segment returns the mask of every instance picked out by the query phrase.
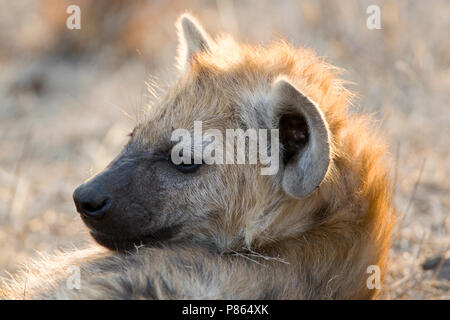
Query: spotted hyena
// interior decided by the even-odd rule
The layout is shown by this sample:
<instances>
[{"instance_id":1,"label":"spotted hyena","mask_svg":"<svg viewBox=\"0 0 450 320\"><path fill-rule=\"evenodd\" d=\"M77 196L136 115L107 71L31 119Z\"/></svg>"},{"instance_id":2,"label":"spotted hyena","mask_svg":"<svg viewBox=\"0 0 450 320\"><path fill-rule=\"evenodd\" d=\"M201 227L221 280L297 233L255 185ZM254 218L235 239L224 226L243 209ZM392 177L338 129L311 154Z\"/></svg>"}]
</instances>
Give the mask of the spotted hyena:
<instances>
[{"instance_id":1,"label":"spotted hyena","mask_svg":"<svg viewBox=\"0 0 450 320\"><path fill-rule=\"evenodd\" d=\"M9 298L34 298L128 298L163 299L167 298L310 299L374 298L379 287L370 284L371 271L380 271L383 278L393 222L393 212L385 147L381 138L370 129L367 117L350 113L348 109L351 93L345 89L334 68L308 50L296 48L281 41L266 47L238 43L226 35L212 39L193 17L185 14L177 22L180 43L177 58L180 73L176 82L136 126L123 150L104 171L91 178L75 190L74 199L77 210L96 241L108 250L98 247L52 257L6 283L1 294ZM173 151L178 142L173 140L173 132L180 128L192 132L196 121L201 122L203 131L211 129L224 134L227 129L260 130L277 133L278 139L269 134L265 152L280 163L273 174L261 174L264 163L207 164L204 160L174 162ZM68 266L79 266L79 288L68 287ZM248 135L246 146L256 137Z\"/></svg>"}]
</instances>

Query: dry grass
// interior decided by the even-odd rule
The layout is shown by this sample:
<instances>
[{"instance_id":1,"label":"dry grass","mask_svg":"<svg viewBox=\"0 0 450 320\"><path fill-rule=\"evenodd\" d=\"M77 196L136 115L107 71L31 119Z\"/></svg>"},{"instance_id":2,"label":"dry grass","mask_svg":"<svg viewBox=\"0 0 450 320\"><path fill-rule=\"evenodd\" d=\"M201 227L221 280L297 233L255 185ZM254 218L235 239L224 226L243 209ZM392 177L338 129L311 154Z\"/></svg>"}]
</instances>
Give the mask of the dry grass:
<instances>
[{"instance_id":1,"label":"dry grass","mask_svg":"<svg viewBox=\"0 0 450 320\"><path fill-rule=\"evenodd\" d=\"M344 78L358 84L351 88L360 94L355 110L375 114L389 139L396 164L393 176L396 182L396 204L403 217L397 226L394 247L390 255L391 267L380 297L387 299L450 299L450 281L443 276L442 268L449 268L444 260L433 270L422 271L421 265L425 259L439 255L450 258L450 110L450 39L447 34L450 29L450 2L437 0L432 2L390 1L279 1L192 1L187 4L180 1L136 1L131 5L119 0L107 3L82 0L69 3L80 3L82 14L82 31L70 31L65 28L65 9L69 1L0 1L0 215L0 277L13 272L37 251L50 252L55 249L83 245L89 238L74 210L71 197L73 189L83 180L108 163L126 140L126 135L148 100L145 84L151 74L159 76L158 84L164 86L171 73L176 45L176 37L173 24L178 14L186 9L195 13L213 35L221 31L230 32L240 39L254 43L266 43L281 36L297 45L311 47L335 64L348 70ZM379 4L382 15L382 30L367 30L366 25L366 9L369 4Z\"/></svg>"}]
</instances>

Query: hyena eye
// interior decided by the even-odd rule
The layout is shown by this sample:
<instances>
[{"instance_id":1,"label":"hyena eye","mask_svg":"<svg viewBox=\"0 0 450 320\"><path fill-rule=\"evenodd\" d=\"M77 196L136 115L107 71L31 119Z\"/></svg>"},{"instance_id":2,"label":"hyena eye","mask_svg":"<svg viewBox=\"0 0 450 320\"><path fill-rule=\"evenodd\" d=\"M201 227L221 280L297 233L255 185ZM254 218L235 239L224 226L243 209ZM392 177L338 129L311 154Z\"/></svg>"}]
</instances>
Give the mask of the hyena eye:
<instances>
[{"instance_id":1,"label":"hyena eye","mask_svg":"<svg viewBox=\"0 0 450 320\"><path fill-rule=\"evenodd\" d=\"M183 173L192 173L198 170L198 168L203 164L195 164L193 163L189 164L185 164L183 163L179 165L176 165L177 170L178 170Z\"/></svg>"},{"instance_id":2,"label":"hyena eye","mask_svg":"<svg viewBox=\"0 0 450 320\"><path fill-rule=\"evenodd\" d=\"M173 162L171 156L169 156L169 161L174 165L177 170L183 173L192 173L198 170L199 168L203 163L203 160L201 164L196 164L195 165L193 157L189 163L185 163L177 164ZM182 157L182 155L180 152L180 157Z\"/></svg>"}]
</instances>

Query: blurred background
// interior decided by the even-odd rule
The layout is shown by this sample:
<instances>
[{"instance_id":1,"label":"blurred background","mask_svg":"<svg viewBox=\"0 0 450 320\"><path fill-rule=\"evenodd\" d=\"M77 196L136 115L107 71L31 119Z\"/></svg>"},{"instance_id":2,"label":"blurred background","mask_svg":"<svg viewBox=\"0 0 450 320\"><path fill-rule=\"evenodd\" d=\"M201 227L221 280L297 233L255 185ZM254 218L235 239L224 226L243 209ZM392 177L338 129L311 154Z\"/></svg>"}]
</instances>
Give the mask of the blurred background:
<instances>
[{"instance_id":1,"label":"blurred background","mask_svg":"<svg viewBox=\"0 0 450 320\"><path fill-rule=\"evenodd\" d=\"M157 88L165 88L173 78L177 40L174 23L179 14L187 10L196 15L212 36L224 31L245 42L266 44L281 37L297 45L311 48L330 62L347 70L343 77L354 84L349 87L359 95L353 110L376 115L377 124L388 137L395 164L393 178L396 183L395 201L401 216L395 232L394 246L390 255L391 265L380 299L450 299L450 1L362 1L358 0L246 1L219 0L213 1L114 0L108 1L68 0L0 0L0 276L6 276L39 252L50 253L55 250L83 246L91 240L74 209L71 193L78 184L109 163L127 140L127 136ZM67 6L77 4L81 10L81 30L69 30L66 26ZM366 26L367 6L377 4L381 11L381 30L369 30ZM148 91L147 83L155 88Z\"/></svg>"}]
</instances>

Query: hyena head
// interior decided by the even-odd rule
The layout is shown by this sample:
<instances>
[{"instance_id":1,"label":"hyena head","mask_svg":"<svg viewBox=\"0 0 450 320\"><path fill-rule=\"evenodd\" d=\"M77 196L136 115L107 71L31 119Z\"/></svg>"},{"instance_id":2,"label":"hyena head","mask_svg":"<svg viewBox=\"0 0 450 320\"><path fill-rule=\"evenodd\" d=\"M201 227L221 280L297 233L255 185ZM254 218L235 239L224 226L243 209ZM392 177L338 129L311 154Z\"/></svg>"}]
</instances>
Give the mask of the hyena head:
<instances>
[{"instance_id":1,"label":"hyena head","mask_svg":"<svg viewBox=\"0 0 450 320\"><path fill-rule=\"evenodd\" d=\"M177 59L181 73L177 81L149 111L147 115L135 127L125 148L107 168L77 188L74 193L75 206L97 242L111 249L128 250L135 245L179 242L201 244L219 252L259 246L307 231L313 222L312 214L321 205L331 166L331 135L321 106L312 101L320 90L314 91L314 70L304 71L311 65L321 63L309 51L297 50L282 42L269 48L254 47L235 43L229 36L222 36L213 41L192 17L183 14L177 23L180 40L180 46ZM181 163L174 161L173 154L178 154L182 138L173 140L173 134L176 129L184 129L193 132L195 121L201 124L203 133L211 129L223 134L223 147L228 143L226 129L256 129L257 136L249 134L245 139L246 153L262 131L268 143L258 142L258 159L262 157L259 151L265 151L272 163L249 163L247 156L244 164L208 163L205 158L199 161L186 161L185 154ZM219 135L212 137L203 134L200 144L219 146ZM308 90L314 93L312 97L307 95ZM329 71L324 66L322 73ZM265 174L261 173L272 166Z\"/></svg>"}]
</instances>

